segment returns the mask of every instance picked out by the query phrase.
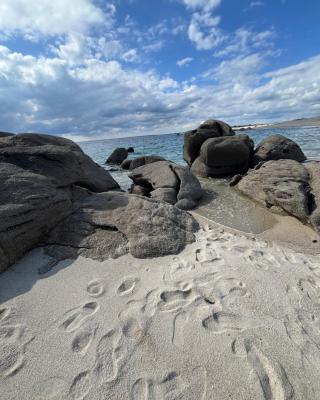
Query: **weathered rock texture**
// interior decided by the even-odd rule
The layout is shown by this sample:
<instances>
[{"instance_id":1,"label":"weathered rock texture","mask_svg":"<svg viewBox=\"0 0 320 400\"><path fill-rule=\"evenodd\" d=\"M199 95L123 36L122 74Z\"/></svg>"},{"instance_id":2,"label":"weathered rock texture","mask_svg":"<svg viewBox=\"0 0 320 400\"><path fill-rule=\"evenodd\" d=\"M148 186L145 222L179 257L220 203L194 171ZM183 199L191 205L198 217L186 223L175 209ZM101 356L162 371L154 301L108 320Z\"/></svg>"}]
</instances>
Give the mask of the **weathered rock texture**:
<instances>
[{"instance_id":1,"label":"weathered rock texture","mask_svg":"<svg viewBox=\"0 0 320 400\"><path fill-rule=\"evenodd\" d=\"M193 163L191 169L194 173L203 177L221 177L246 172L249 168L253 151L253 141L246 135L241 134L237 136L221 137L208 139L202 144L199 155Z\"/></svg>"},{"instance_id":2,"label":"weathered rock texture","mask_svg":"<svg viewBox=\"0 0 320 400\"><path fill-rule=\"evenodd\" d=\"M125 160L121 165L122 168L128 170L132 170L144 165L152 163L159 161L166 161L163 157L155 155L150 155L148 156L144 156L140 157L130 160Z\"/></svg>"},{"instance_id":3,"label":"weathered rock texture","mask_svg":"<svg viewBox=\"0 0 320 400\"><path fill-rule=\"evenodd\" d=\"M271 160L290 159L300 162L307 160L305 156L298 144L286 137L281 135L276 135L270 135L259 144L255 150L253 160L254 164Z\"/></svg>"},{"instance_id":4,"label":"weathered rock texture","mask_svg":"<svg viewBox=\"0 0 320 400\"><path fill-rule=\"evenodd\" d=\"M106 164L116 164L120 165L128 156L128 150L124 148L116 148L108 158L107 157Z\"/></svg>"},{"instance_id":5,"label":"weathered rock texture","mask_svg":"<svg viewBox=\"0 0 320 400\"><path fill-rule=\"evenodd\" d=\"M74 256L79 254L101 260L107 258L111 251L113 258L128 252L138 258L144 258L161 256L167 254L175 254L182 250L186 244L194 241L194 233L199 227L195 220L188 214L172 206L160 203L141 197L118 192L111 192L107 193L92 194L77 201L73 206L74 212L65 222L53 230L47 241L54 249L53 254L57 252L57 245L64 258L70 254ZM69 246L65 249L65 245Z\"/></svg>"},{"instance_id":6,"label":"weathered rock texture","mask_svg":"<svg viewBox=\"0 0 320 400\"><path fill-rule=\"evenodd\" d=\"M133 192L137 193L138 188L144 188L144 192L152 198L164 202L172 204L183 210L189 210L195 208L202 196L203 192L199 181L191 172L188 168L180 166L168 161L160 161L141 166L133 170L129 176L133 180L134 184L132 188Z\"/></svg>"},{"instance_id":7,"label":"weathered rock texture","mask_svg":"<svg viewBox=\"0 0 320 400\"><path fill-rule=\"evenodd\" d=\"M105 192L119 189L118 185L107 171L96 164L72 141L62 138L44 135L23 134L0 138L0 271L4 270L19 259L27 250L39 245L49 245L50 249L56 251L56 257L68 257L80 254L99 259L118 256L128 251L137 257L153 257L177 252L194 239L193 232L199 227L191 216L169 205L157 203L147 199L118 192Z\"/></svg>"},{"instance_id":8,"label":"weathered rock texture","mask_svg":"<svg viewBox=\"0 0 320 400\"><path fill-rule=\"evenodd\" d=\"M244 177L240 181L237 186L239 191L263 205L276 211L281 211L296 217L304 223L311 222L315 228L319 233L320 223L319 213L320 197L320 181L319 177L320 167L320 163L316 162L304 165L294 160L275 160L267 162L252 170Z\"/></svg>"}]
</instances>

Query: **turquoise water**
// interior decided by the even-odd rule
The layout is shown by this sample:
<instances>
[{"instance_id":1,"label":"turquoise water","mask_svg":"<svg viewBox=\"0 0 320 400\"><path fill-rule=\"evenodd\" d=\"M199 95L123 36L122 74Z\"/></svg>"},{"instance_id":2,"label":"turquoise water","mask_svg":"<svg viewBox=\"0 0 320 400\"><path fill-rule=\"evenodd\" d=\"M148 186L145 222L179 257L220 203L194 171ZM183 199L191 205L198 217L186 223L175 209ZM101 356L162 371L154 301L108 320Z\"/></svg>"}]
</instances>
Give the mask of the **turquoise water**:
<instances>
[{"instance_id":1,"label":"turquoise water","mask_svg":"<svg viewBox=\"0 0 320 400\"><path fill-rule=\"evenodd\" d=\"M101 140L79 143L83 150L95 161L107 169L111 168L105 164L105 160L116 147L134 147L135 152L129 155L129 159L145 155L156 154L180 164L184 165L182 150L183 146L183 134L169 134L167 135L157 135ZM311 159L320 160L320 127L308 127L304 128L274 129L250 130L238 133L244 133L250 136L254 141L256 145L264 138L269 135L275 133L284 135L297 142L301 147L308 158ZM114 177L125 190L130 186L130 180L128 179L126 171L119 171L111 173Z\"/></svg>"}]
</instances>

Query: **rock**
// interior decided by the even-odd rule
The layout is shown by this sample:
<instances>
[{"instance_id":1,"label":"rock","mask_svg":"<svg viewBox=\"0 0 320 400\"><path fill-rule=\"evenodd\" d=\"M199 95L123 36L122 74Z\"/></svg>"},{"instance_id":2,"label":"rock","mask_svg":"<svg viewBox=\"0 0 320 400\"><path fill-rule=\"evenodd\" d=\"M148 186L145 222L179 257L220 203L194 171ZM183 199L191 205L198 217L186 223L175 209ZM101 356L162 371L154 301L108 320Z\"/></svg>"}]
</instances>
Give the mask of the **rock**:
<instances>
[{"instance_id":1,"label":"rock","mask_svg":"<svg viewBox=\"0 0 320 400\"><path fill-rule=\"evenodd\" d=\"M184 143L183 156L185 161L191 166L195 160L198 156L202 145L207 139L212 138L226 136L231 136L235 135L235 133L230 126L225 123L221 121L215 120L208 120L199 126L199 128L192 131L186 132L184 136Z\"/></svg>"},{"instance_id":2,"label":"rock","mask_svg":"<svg viewBox=\"0 0 320 400\"><path fill-rule=\"evenodd\" d=\"M241 134L237 136L211 138L206 140L201 147L199 156L192 165L191 169L193 173L205 177L221 177L246 172L249 167L253 150L253 141L246 135Z\"/></svg>"},{"instance_id":3,"label":"rock","mask_svg":"<svg viewBox=\"0 0 320 400\"><path fill-rule=\"evenodd\" d=\"M14 133L4 132L0 132L0 138L5 137L12 136L16 135Z\"/></svg>"},{"instance_id":4,"label":"rock","mask_svg":"<svg viewBox=\"0 0 320 400\"><path fill-rule=\"evenodd\" d=\"M235 186L239 183L243 176L244 175L238 174L236 176L235 174L231 180L230 179L229 186L231 187Z\"/></svg>"},{"instance_id":5,"label":"rock","mask_svg":"<svg viewBox=\"0 0 320 400\"><path fill-rule=\"evenodd\" d=\"M157 189L150 192L151 198L155 200L164 202L170 204L175 205L177 202L177 192L175 188L172 188L162 187Z\"/></svg>"},{"instance_id":6,"label":"rock","mask_svg":"<svg viewBox=\"0 0 320 400\"><path fill-rule=\"evenodd\" d=\"M133 153L134 152L134 148L133 147L129 147L128 149L127 147L127 152L129 153Z\"/></svg>"},{"instance_id":7,"label":"rock","mask_svg":"<svg viewBox=\"0 0 320 400\"><path fill-rule=\"evenodd\" d=\"M129 170L130 168L130 167L132 160L127 159L125 160L121 163L121 167L122 169Z\"/></svg>"},{"instance_id":8,"label":"rock","mask_svg":"<svg viewBox=\"0 0 320 400\"><path fill-rule=\"evenodd\" d=\"M159 161L154 163L144 165L133 170L129 176L135 184L144 187L151 197L160 201L166 202L170 204L174 204L179 208L186 210L189 210L196 207L203 194L201 186L197 178L192 174L188 168L180 166L168 161Z\"/></svg>"},{"instance_id":9,"label":"rock","mask_svg":"<svg viewBox=\"0 0 320 400\"><path fill-rule=\"evenodd\" d=\"M0 162L0 183L1 187L0 198L0 273L22 257L25 252L39 243L52 228L71 214L72 203L70 194L62 188L57 187L51 178L27 170L16 165L11 162L6 163Z\"/></svg>"},{"instance_id":10,"label":"rock","mask_svg":"<svg viewBox=\"0 0 320 400\"><path fill-rule=\"evenodd\" d=\"M172 166L173 170L177 176L180 181L179 190L177 196L177 200L176 206L181 209L186 210L190 210L196 207L203 195L203 191L201 185L199 181L192 173L188 168L183 167L173 164Z\"/></svg>"},{"instance_id":11,"label":"rock","mask_svg":"<svg viewBox=\"0 0 320 400\"><path fill-rule=\"evenodd\" d=\"M275 207L285 211L287 213L296 217L305 223L307 221L310 213L309 208L309 174L306 168L298 162L293 160L279 160L275 161L269 161L265 163L258 169L250 170L248 174L240 180L237 186L240 192L268 207Z\"/></svg>"},{"instance_id":12,"label":"rock","mask_svg":"<svg viewBox=\"0 0 320 400\"><path fill-rule=\"evenodd\" d=\"M0 138L0 162L4 162L13 164L31 172L45 176L52 179L58 187L66 187L75 184L89 189L96 192L106 191L119 188L118 184L107 171L91 160L91 158L84 154L80 147L69 139L47 135L33 134L20 134L12 136Z\"/></svg>"},{"instance_id":13,"label":"rock","mask_svg":"<svg viewBox=\"0 0 320 400\"><path fill-rule=\"evenodd\" d=\"M151 188L142 187L144 186L142 186L132 184L129 193L132 194L143 196L149 197Z\"/></svg>"},{"instance_id":14,"label":"rock","mask_svg":"<svg viewBox=\"0 0 320 400\"><path fill-rule=\"evenodd\" d=\"M320 162L315 161L304 164L305 168L308 170L310 178L311 196L311 214L310 219L311 223L316 231L320 234Z\"/></svg>"},{"instance_id":15,"label":"rock","mask_svg":"<svg viewBox=\"0 0 320 400\"><path fill-rule=\"evenodd\" d=\"M254 156L253 160L254 164L271 160L287 159L291 159L300 162L307 160L305 156L298 144L286 137L281 135L275 134L277 135L270 135L259 144L254 152Z\"/></svg>"},{"instance_id":16,"label":"rock","mask_svg":"<svg viewBox=\"0 0 320 400\"><path fill-rule=\"evenodd\" d=\"M199 228L198 224L192 216L168 204L161 203L137 196L118 192L107 192L109 193L94 194L88 196L74 204L74 212L71 217L56 227L46 242L50 245L49 250L52 254L57 254L57 247L60 248L60 257L70 257L70 248L74 252L73 257L79 254L101 260L108 258L112 247L114 256L118 256L129 251L135 257L140 258L157 257L180 252L188 243L192 243L195 239L194 234ZM67 250L68 254L64 254L65 244L70 246ZM106 237L102 232L107 232Z\"/></svg>"},{"instance_id":17,"label":"rock","mask_svg":"<svg viewBox=\"0 0 320 400\"><path fill-rule=\"evenodd\" d=\"M160 161L166 161L163 157L155 155L148 155L150 156L145 156L139 157L135 159L131 160L131 162L129 168L131 170L132 170L144 165L149 164Z\"/></svg>"},{"instance_id":18,"label":"rock","mask_svg":"<svg viewBox=\"0 0 320 400\"><path fill-rule=\"evenodd\" d=\"M116 148L108 158L106 161L106 164L119 164L119 165L128 157L128 153L127 149L123 148Z\"/></svg>"},{"instance_id":19,"label":"rock","mask_svg":"<svg viewBox=\"0 0 320 400\"><path fill-rule=\"evenodd\" d=\"M167 161L159 161L154 163L144 165L133 170L132 171L129 176L133 181L137 185L148 187L152 189L165 188L171 188L178 189L179 183L177 177L173 171L171 163Z\"/></svg>"}]
</instances>

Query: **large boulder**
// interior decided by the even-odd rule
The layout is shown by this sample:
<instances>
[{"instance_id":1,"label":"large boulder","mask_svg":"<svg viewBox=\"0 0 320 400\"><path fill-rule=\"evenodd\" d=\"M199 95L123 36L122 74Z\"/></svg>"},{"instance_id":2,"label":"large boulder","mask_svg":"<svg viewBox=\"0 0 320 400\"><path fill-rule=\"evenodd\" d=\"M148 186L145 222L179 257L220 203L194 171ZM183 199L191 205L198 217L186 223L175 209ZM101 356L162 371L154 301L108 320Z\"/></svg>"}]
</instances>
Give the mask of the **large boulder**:
<instances>
[{"instance_id":1,"label":"large boulder","mask_svg":"<svg viewBox=\"0 0 320 400\"><path fill-rule=\"evenodd\" d=\"M53 230L46 242L50 246L48 250L53 255L59 254L60 258L74 257L80 254L84 256L102 260L110 256L110 250L115 258L129 251L135 257L140 258L157 257L180 252L188 244L195 240L194 234L199 228L198 224L192 216L170 205L153 201L142 197L118 192L107 192L83 197L74 204L74 213L67 219Z\"/></svg>"},{"instance_id":2,"label":"large boulder","mask_svg":"<svg viewBox=\"0 0 320 400\"><path fill-rule=\"evenodd\" d=\"M144 165L133 170L129 176L134 181L134 190L138 186L145 188L145 189L151 197L160 201L175 204L179 209L189 210L195 208L204 193L198 180L189 169L168 161L159 161L154 163Z\"/></svg>"},{"instance_id":3,"label":"large boulder","mask_svg":"<svg viewBox=\"0 0 320 400\"><path fill-rule=\"evenodd\" d=\"M305 156L299 145L292 140L284 136L277 134L274 135L271 135L266 138L259 144L255 150L253 160L254 164L271 160L290 159L300 162L307 160Z\"/></svg>"},{"instance_id":4,"label":"large boulder","mask_svg":"<svg viewBox=\"0 0 320 400\"><path fill-rule=\"evenodd\" d=\"M229 125L221 121L217 120L208 120L203 123L197 129L190 131L186 132L184 136L184 141L183 156L185 161L191 166L194 161L198 156L202 145L207 139L212 138L226 136L232 136L236 134Z\"/></svg>"},{"instance_id":5,"label":"large boulder","mask_svg":"<svg viewBox=\"0 0 320 400\"><path fill-rule=\"evenodd\" d=\"M194 174L204 177L221 177L246 172L249 167L253 150L253 142L247 135L232 136L220 137L208 139L202 144L199 155L192 165L191 169Z\"/></svg>"},{"instance_id":6,"label":"large boulder","mask_svg":"<svg viewBox=\"0 0 320 400\"><path fill-rule=\"evenodd\" d=\"M51 178L22 168L12 163L6 163L0 162L0 183L1 187L0 196L0 271L4 270L19 259L24 253L42 240L48 232L51 229L70 214L72 205L70 195L66 190L56 187Z\"/></svg>"},{"instance_id":7,"label":"large boulder","mask_svg":"<svg viewBox=\"0 0 320 400\"><path fill-rule=\"evenodd\" d=\"M309 175L308 171L303 165L296 161L292 160L278 160L276 161L269 161L261 165L257 168L249 171L247 175L241 179L237 186L240 192L255 200L259 203L275 210L283 211L288 214L292 215L307 223L310 214Z\"/></svg>"},{"instance_id":8,"label":"large boulder","mask_svg":"<svg viewBox=\"0 0 320 400\"><path fill-rule=\"evenodd\" d=\"M316 231L320 234L320 162L316 161L312 161L314 162L309 162L305 164L305 168L308 170L310 178L311 195L310 199L311 207L311 214L310 219L311 223Z\"/></svg>"},{"instance_id":9,"label":"large boulder","mask_svg":"<svg viewBox=\"0 0 320 400\"><path fill-rule=\"evenodd\" d=\"M188 214L172 206L140 197L119 192L106 192L110 189L118 189L118 185L107 171L97 165L72 141L61 138L43 135L23 134L0 138L0 271L4 270L19 259L27 251L37 246L45 246L50 255L58 259L74 257L80 254L84 256L102 260L111 257L117 257L128 252L137 257L155 257L179 252L184 246L194 240L194 233L198 228L196 221Z\"/></svg>"},{"instance_id":10,"label":"large boulder","mask_svg":"<svg viewBox=\"0 0 320 400\"><path fill-rule=\"evenodd\" d=\"M125 160L121 165L122 169L132 170L141 166L152 163L160 161L165 161L165 158L155 155L150 155L148 156L143 156L130 160Z\"/></svg>"},{"instance_id":11,"label":"large boulder","mask_svg":"<svg viewBox=\"0 0 320 400\"><path fill-rule=\"evenodd\" d=\"M120 165L128 156L128 150L124 148L116 148L107 159L106 162L106 164L115 164Z\"/></svg>"},{"instance_id":12,"label":"large boulder","mask_svg":"<svg viewBox=\"0 0 320 400\"><path fill-rule=\"evenodd\" d=\"M0 162L13 164L31 172L45 176L53 180L56 186L65 187L75 184L97 192L106 191L119 188L118 184L107 171L94 162L81 149L77 144L68 139L48 135L32 134L20 134L12 136L0 138Z\"/></svg>"}]
</instances>

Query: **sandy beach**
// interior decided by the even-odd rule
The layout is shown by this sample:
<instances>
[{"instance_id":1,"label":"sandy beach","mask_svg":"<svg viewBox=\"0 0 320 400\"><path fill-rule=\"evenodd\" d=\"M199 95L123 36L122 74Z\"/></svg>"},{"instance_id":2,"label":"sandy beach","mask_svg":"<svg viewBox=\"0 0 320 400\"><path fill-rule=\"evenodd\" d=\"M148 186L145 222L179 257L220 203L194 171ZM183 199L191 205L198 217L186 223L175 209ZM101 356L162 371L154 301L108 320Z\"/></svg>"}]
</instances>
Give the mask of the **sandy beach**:
<instances>
[{"instance_id":1,"label":"sandy beach","mask_svg":"<svg viewBox=\"0 0 320 400\"><path fill-rule=\"evenodd\" d=\"M66 260L56 265L39 249L31 251L19 262L1 275L0 286L0 342L1 347L0 378L1 398L6 400L25 399L59 400L66 399L130 399L134 400L155 399L315 399L320 391L319 374L320 349L319 328L320 263L318 257L299 253L254 237L250 238L216 227L203 225L194 244L188 246L181 254L154 259L137 260L130 255L101 262L80 257L76 260Z\"/></svg>"}]
</instances>

